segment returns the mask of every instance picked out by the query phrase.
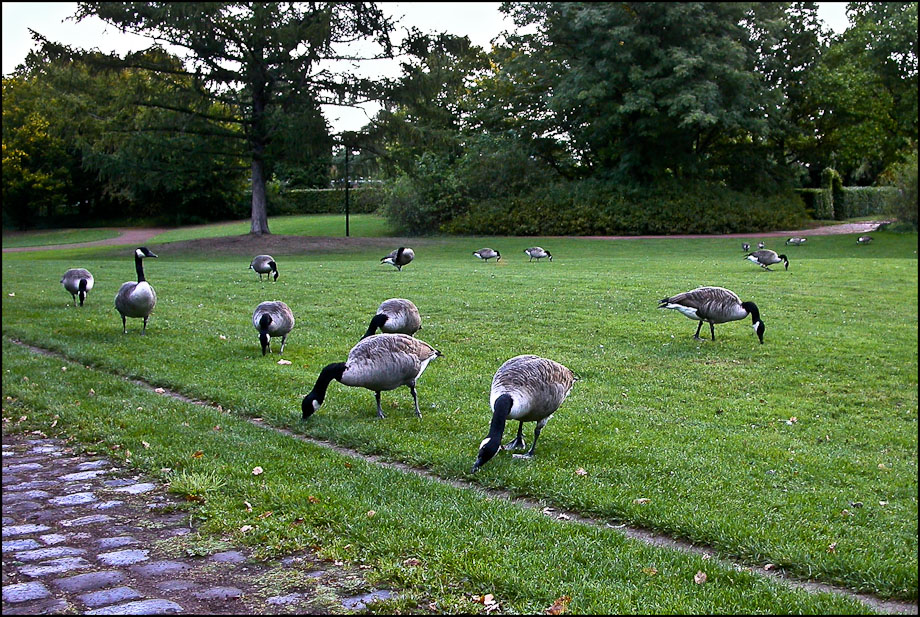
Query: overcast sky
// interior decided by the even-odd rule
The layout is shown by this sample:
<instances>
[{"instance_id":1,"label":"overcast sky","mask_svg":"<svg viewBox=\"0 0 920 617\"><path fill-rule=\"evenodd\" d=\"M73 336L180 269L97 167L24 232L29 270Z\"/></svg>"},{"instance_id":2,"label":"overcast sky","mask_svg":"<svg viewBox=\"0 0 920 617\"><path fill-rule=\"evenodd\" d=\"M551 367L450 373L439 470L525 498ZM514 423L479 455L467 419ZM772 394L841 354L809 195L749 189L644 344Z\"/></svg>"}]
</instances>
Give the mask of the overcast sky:
<instances>
[{"instance_id":1,"label":"overcast sky","mask_svg":"<svg viewBox=\"0 0 920 617\"><path fill-rule=\"evenodd\" d=\"M35 46L28 29L35 30L50 40L81 48L97 48L104 52L117 52L121 54L150 46L150 39L121 33L95 18L88 18L78 23L67 19L76 12L76 3L64 2L2 2L2 73L7 75L23 62L27 54ZM424 32L446 31L452 34L469 36L473 43L489 49L491 40L501 32L512 28L512 23L499 12L499 2L381 2L378 3L389 16L399 19L398 29L414 26ZM334 131L357 130L367 123L368 117L364 111L337 107L324 107L324 111ZM845 2L819 2L819 15L834 31L841 32L846 29ZM394 77L398 75L398 65L394 62L388 67L377 61L374 65L374 71ZM367 113L375 113L377 107L371 107Z\"/></svg>"}]
</instances>

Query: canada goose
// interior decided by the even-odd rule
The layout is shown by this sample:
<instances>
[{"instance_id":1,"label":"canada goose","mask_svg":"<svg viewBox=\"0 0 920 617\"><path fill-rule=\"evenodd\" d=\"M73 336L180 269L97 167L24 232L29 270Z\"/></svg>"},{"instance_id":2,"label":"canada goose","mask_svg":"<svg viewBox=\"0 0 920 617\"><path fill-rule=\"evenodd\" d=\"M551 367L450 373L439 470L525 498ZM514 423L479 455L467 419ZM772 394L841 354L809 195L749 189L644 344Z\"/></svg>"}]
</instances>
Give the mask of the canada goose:
<instances>
[{"instance_id":1,"label":"canada goose","mask_svg":"<svg viewBox=\"0 0 920 617\"><path fill-rule=\"evenodd\" d=\"M787 239L785 243L787 245L801 245L807 242L807 238L801 237L792 237Z\"/></svg>"},{"instance_id":2,"label":"canada goose","mask_svg":"<svg viewBox=\"0 0 920 617\"><path fill-rule=\"evenodd\" d=\"M79 294L79 305L83 306L87 293L94 287L94 279L92 275L87 269L80 268L66 270L60 282L64 287L72 296L75 306L77 301L77 297Z\"/></svg>"},{"instance_id":3,"label":"canada goose","mask_svg":"<svg viewBox=\"0 0 920 617\"><path fill-rule=\"evenodd\" d=\"M279 275L276 262L271 255L257 255L252 261L249 268L254 270L259 275L260 283L262 280L262 275L265 274L270 276L273 272L273 280L276 281Z\"/></svg>"},{"instance_id":4,"label":"canada goose","mask_svg":"<svg viewBox=\"0 0 920 617\"><path fill-rule=\"evenodd\" d=\"M741 302L740 298L733 292L722 287L706 286L660 300L658 308L672 309L677 310L690 319L698 320L699 324L694 338L700 339L699 334L704 321L709 322L712 339L715 342L714 329L714 324L739 320L751 315L753 327L762 345L765 326L761 320L758 307L752 302Z\"/></svg>"},{"instance_id":5,"label":"canada goose","mask_svg":"<svg viewBox=\"0 0 920 617\"><path fill-rule=\"evenodd\" d=\"M385 333L400 333L412 336L421 328L421 321L417 307L409 300L397 298L391 298L381 303L366 332L362 338L366 338L374 334L378 328Z\"/></svg>"},{"instance_id":6,"label":"canada goose","mask_svg":"<svg viewBox=\"0 0 920 617\"><path fill-rule=\"evenodd\" d=\"M496 262L501 260L501 256L499 252L490 248L483 248L479 250L474 252L473 251L473 255L483 260L487 261L492 258L496 258Z\"/></svg>"},{"instance_id":7,"label":"canada goose","mask_svg":"<svg viewBox=\"0 0 920 617\"><path fill-rule=\"evenodd\" d=\"M746 242L742 244L742 250L747 253L748 252L750 252L750 244Z\"/></svg>"},{"instance_id":8,"label":"canada goose","mask_svg":"<svg viewBox=\"0 0 920 617\"><path fill-rule=\"evenodd\" d=\"M767 249L762 249L749 254L745 258L759 265L766 270L771 271L768 266L782 262L785 265L785 269L788 270L789 262L786 255L778 255L775 251Z\"/></svg>"},{"instance_id":9,"label":"canada goose","mask_svg":"<svg viewBox=\"0 0 920 617\"><path fill-rule=\"evenodd\" d=\"M381 263L386 263L395 266L400 272L402 267L410 263L414 258L414 252L411 248L405 247L400 247L381 259Z\"/></svg>"},{"instance_id":10,"label":"canada goose","mask_svg":"<svg viewBox=\"0 0 920 617\"><path fill-rule=\"evenodd\" d=\"M123 283L115 297L115 306L121 315L124 333L127 334L126 323L126 317L143 318L144 322L142 335L146 333L146 326L150 315L156 303L157 299L155 291L145 278L142 260L147 257L158 258L145 247L140 247L135 250L135 262L137 277L137 283L130 281Z\"/></svg>"},{"instance_id":11,"label":"canada goose","mask_svg":"<svg viewBox=\"0 0 920 617\"><path fill-rule=\"evenodd\" d=\"M259 331L259 338L263 356L271 352L270 337L281 337L281 346L280 353L283 353L286 338L293 328L295 321L291 309L282 301L267 301L259 304L253 312L252 319L253 326Z\"/></svg>"},{"instance_id":12,"label":"canada goose","mask_svg":"<svg viewBox=\"0 0 920 617\"><path fill-rule=\"evenodd\" d=\"M504 449L524 449L526 445L523 438L523 422L536 421L533 444L527 454L514 454L514 458L532 458L540 432L571 391L574 383L578 379L570 369L554 361L534 355L519 355L508 360L500 367L494 376L491 387L490 402L493 414L488 435L480 444L477 458L470 473L475 472L489 461L499 450L507 419L518 420L519 426L516 438L504 446Z\"/></svg>"},{"instance_id":13,"label":"canada goose","mask_svg":"<svg viewBox=\"0 0 920 617\"><path fill-rule=\"evenodd\" d=\"M551 262L553 258L550 252L545 250L541 247L532 247L524 250L525 253L530 257L529 261L533 261L534 258L538 260L542 258L548 257L550 262Z\"/></svg>"},{"instance_id":14,"label":"canada goose","mask_svg":"<svg viewBox=\"0 0 920 617\"><path fill-rule=\"evenodd\" d=\"M761 240L758 244L758 249L764 249L765 247L765 243L762 241Z\"/></svg>"},{"instance_id":15,"label":"canada goose","mask_svg":"<svg viewBox=\"0 0 920 617\"><path fill-rule=\"evenodd\" d=\"M873 238L870 236L860 236L857 240L858 245L859 244L867 244L872 242Z\"/></svg>"},{"instance_id":16,"label":"canada goose","mask_svg":"<svg viewBox=\"0 0 920 617\"><path fill-rule=\"evenodd\" d=\"M361 339L349 352L346 362L332 363L323 368L312 390L302 401L302 418L306 419L320 408L323 403L329 383L334 379L347 386L361 387L374 391L377 405L377 416L381 419L385 417L382 411L380 393L385 390L392 390L404 385L408 386L413 397L417 417L421 418L416 389L416 381L423 373L429 362L442 354L426 343L405 334L378 334Z\"/></svg>"}]
</instances>

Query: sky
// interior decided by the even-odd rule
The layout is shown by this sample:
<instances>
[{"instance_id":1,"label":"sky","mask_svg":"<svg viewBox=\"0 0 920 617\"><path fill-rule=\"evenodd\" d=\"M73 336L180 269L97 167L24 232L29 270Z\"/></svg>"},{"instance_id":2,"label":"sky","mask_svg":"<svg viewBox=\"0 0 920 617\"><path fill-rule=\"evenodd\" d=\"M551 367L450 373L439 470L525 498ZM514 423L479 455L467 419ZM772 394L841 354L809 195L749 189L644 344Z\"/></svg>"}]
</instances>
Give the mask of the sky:
<instances>
[{"instance_id":1,"label":"sky","mask_svg":"<svg viewBox=\"0 0 920 617\"><path fill-rule=\"evenodd\" d=\"M88 18L78 23L68 19L76 12L76 2L2 2L2 74L8 76L35 46L28 29L35 30L50 40L81 48L97 48L101 51L124 53L150 47L150 39L123 33L95 18ZM512 29L512 22L499 12L500 2L378 2L388 16L399 18L397 30L413 26L424 32L445 31L457 35L467 35L473 43L489 49L491 41L503 31ZM359 130L380 107L369 104L364 110L329 106L324 106L323 111L335 133L345 130ZM819 2L819 15L834 32L842 32L846 27L845 2ZM372 69L382 75L398 77L398 63L391 61L389 65L381 61L375 61Z\"/></svg>"}]
</instances>

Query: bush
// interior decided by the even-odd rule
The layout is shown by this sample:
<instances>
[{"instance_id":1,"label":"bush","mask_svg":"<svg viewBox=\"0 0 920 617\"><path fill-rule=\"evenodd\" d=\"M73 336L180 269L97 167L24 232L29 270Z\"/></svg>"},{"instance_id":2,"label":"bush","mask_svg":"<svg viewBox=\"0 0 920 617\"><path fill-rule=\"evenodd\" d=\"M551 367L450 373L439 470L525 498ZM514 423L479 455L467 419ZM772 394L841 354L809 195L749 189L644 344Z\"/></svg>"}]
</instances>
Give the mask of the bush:
<instances>
[{"instance_id":1,"label":"bush","mask_svg":"<svg viewBox=\"0 0 920 617\"><path fill-rule=\"evenodd\" d=\"M918 224L918 154L916 148L905 162L895 166L886 173L887 181L898 191L891 203L889 213L898 219L899 223L917 228Z\"/></svg>"},{"instance_id":2,"label":"bush","mask_svg":"<svg viewBox=\"0 0 920 617\"><path fill-rule=\"evenodd\" d=\"M848 219L843 198L843 186L841 177L835 169L831 168L825 168L821 174L821 184L825 191L823 198L830 201L829 217L838 220ZM828 213L827 202L825 201L822 205L822 216Z\"/></svg>"},{"instance_id":3,"label":"bush","mask_svg":"<svg viewBox=\"0 0 920 617\"><path fill-rule=\"evenodd\" d=\"M898 188L885 186L883 187L843 187L842 192L843 209L847 214L848 218L876 215L883 215L891 212L899 193Z\"/></svg>"},{"instance_id":4,"label":"bush","mask_svg":"<svg viewBox=\"0 0 920 617\"><path fill-rule=\"evenodd\" d=\"M642 193L619 190L600 183L586 181L577 183L560 183L523 196L498 200L485 200L471 207L469 212L453 219L444 229L450 233L494 235L660 235L686 233L708 234L754 232L797 227L805 223L808 219L802 198L792 192L766 196L739 192L722 186L707 184L685 185L676 184Z\"/></svg>"},{"instance_id":5,"label":"bush","mask_svg":"<svg viewBox=\"0 0 920 617\"><path fill-rule=\"evenodd\" d=\"M459 181L448 163L435 155L427 153L420 156L413 174L401 176L387 187L383 201L382 212L390 223L398 232L413 235L439 232L444 230L452 218L463 215L467 211L469 201Z\"/></svg>"}]
</instances>

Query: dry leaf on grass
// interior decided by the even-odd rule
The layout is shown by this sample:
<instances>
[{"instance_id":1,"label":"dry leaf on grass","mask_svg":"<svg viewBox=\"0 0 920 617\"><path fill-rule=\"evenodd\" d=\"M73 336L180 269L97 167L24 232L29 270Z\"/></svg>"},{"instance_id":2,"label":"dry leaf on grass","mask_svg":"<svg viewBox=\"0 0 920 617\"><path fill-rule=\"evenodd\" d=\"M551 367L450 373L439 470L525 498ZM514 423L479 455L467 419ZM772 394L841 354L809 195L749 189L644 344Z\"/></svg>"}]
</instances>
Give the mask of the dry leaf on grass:
<instances>
[{"instance_id":1,"label":"dry leaf on grass","mask_svg":"<svg viewBox=\"0 0 920 617\"><path fill-rule=\"evenodd\" d=\"M422 563L419 559L415 558L408 558L402 562L402 565L408 567L413 567L418 566Z\"/></svg>"},{"instance_id":2,"label":"dry leaf on grass","mask_svg":"<svg viewBox=\"0 0 920 617\"><path fill-rule=\"evenodd\" d=\"M257 476L262 474L263 472L263 468L259 466L257 466L252 469L252 475L256 475Z\"/></svg>"},{"instance_id":3,"label":"dry leaf on grass","mask_svg":"<svg viewBox=\"0 0 920 617\"><path fill-rule=\"evenodd\" d=\"M831 543L826 549L828 553L836 553L838 542L834 541L836 542Z\"/></svg>"},{"instance_id":4,"label":"dry leaf on grass","mask_svg":"<svg viewBox=\"0 0 920 617\"><path fill-rule=\"evenodd\" d=\"M698 571L694 577L694 582L699 585L706 583L707 579L707 574L702 571Z\"/></svg>"},{"instance_id":5,"label":"dry leaf on grass","mask_svg":"<svg viewBox=\"0 0 920 617\"><path fill-rule=\"evenodd\" d=\"M309 495L308 497L308 501L311 503L315 504L319 502L319 499L316 497L312 495Z\"/></svg>"},{"instance_id":6,"label":"dry leaf on grass","mask_svg":"<svg viewBox=\"0 0 920 617\"><path fill-rule=\"evenodd\" d=\"M253 526L249 525L244 525L238 530L242 533L245 533L253 529Z\"/></svg>"},{"instance_id":7,"label":"dry leaf on grass","mask_svg":"<svg viewBox=\"0 0 920 617\"><path fill-rule=\"evenodd\" d=\"M574 473L577 475L581 476L585 476L589 473L583 468L578 468Z\"/></svg>"},{"instance_id":8,"label":"dry leaf on grass","mask_svg":"<svg viewBox=\"0 0 920 617\"><path fill-rule=\"evenodd\" d=\"M244 504L246 508L247 512L252 512L252 506L248 501L244 501Z\"/></svg>"},{"instance_id":9,"label":"dry leaf on grass","mask_svg":"<svg viewBox=\"0 0 920 617\"><path fill-rule=\"evenodd\" d=\"M199 450L195 452L194 452L192 456L192 457L197 459L203 457L203 451Z\"/></svg>"},{"instance_id":10,"label":"dry leaf on grass","mask_svg":"<svg viewBox=\"0 0 920 617\"><path fill-rule=\"evenodd\" d=\"M658 571L654 566L650 566L650 567L643 568L642 572L650 576L654 576L657 575Z\"/></svg>"},{"instance_id":11,"label":"dry leaf on grass","mask_svg":"<svg viewBox=\"0 0 920 617\"><path fill-rule=\"evenodd\" d=\"M160 387L154 389L154 391L159 394L163 394L166 392L164 388Z\"/></svg>"},{"instance_id":12,"label":"dry leaf on grass","mask_svg":"<svg viewBox=\"0 0 920 617\"><path fill-rule=\"evenodd\" d=\"M145 449L149 449L150 448L150 444L147 442L142 440L142 444Z\"/></svg>"},{"instance_id":13,"label":"dry leaf on grass","mask_svg":"<svg viewBox=\"0 0 920 617\"><path fill-rule=\"evenodd\" d=\"M645 505L651 502L650 498L638 498L633 500L633 503L639 505Z\"/></svg>"},{"instance_id":14,"label":"dry leaf on grass","mask_svg":"<svg viewBox=\"0 0 920 617\"><path fill-rule=\"evenodd\" d=\"M366 515L368 518L372 518L376 515L376 511L372 510L369 510L366 514Z\"/></svg>"},{"instance_id":15,"label":"dry leaf on grass","mask_svg":"<svg viewBox=\"0 0 920 617\"><path fill-rule=\"evenodd\" d=\"M277 364L282 365L288 365L292 364L291 361L280 359Z\"/></svg>"},{"instance_id":16,"label":"dry leaf on grass","mask_svg":"<svg viewBox=\"0 0 920 617\"><path fill-rule=\"evenodd\" d=\"M559 615L565 613L567 609L567 606L571 600L571 596L563 595L555 600L553 604L546 609L546 613L552 615Z\"/></svg>"}]
</instances>

